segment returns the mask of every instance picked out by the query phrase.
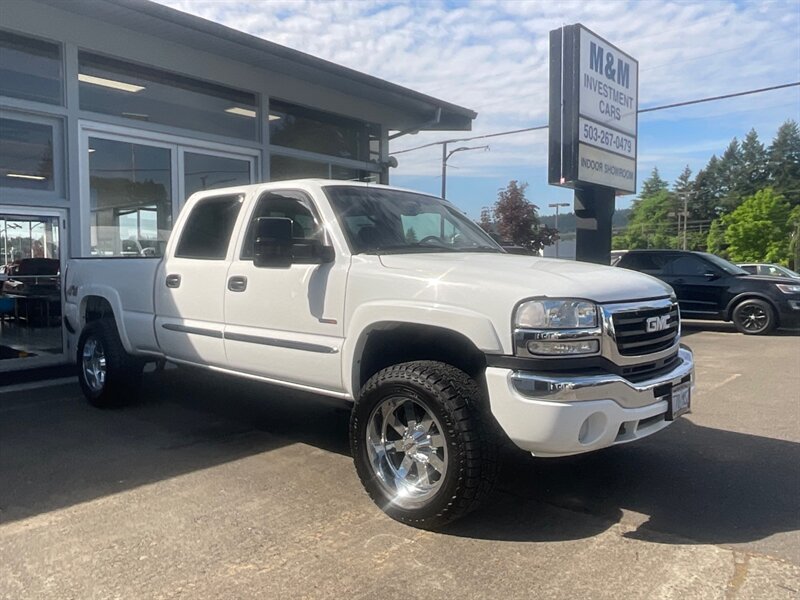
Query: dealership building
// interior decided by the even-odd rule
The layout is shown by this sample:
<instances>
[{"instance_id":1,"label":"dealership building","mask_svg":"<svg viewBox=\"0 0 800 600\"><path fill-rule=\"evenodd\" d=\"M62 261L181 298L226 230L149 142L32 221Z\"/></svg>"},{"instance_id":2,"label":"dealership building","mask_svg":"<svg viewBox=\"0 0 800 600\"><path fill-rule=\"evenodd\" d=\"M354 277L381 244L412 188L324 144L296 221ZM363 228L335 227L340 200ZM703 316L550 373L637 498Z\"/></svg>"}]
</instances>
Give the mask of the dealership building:
<instances>
[{"instance_id":1,"label":"dealership building","mask_svg":"<svg viewBox=\"0 0 800 600\"><path fill-rule=\"evenodd\" d=\"M182 203L195 191L254 182L316 177L388 183L389 175L388 143L391 138L423 130L470 130L475 112L147 0L2 0L0 18L0 372L66 360L67 353L61 320L61 276L66 258L102 256L159 256Z\"/></svg>"}]
</instances>

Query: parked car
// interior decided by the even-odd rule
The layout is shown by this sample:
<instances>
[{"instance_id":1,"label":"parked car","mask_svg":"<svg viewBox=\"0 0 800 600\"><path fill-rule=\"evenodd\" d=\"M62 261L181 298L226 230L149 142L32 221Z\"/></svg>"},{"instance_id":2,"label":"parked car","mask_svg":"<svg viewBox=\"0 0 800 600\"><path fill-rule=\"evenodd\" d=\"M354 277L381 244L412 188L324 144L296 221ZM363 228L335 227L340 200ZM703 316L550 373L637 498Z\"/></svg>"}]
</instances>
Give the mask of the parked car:
<instances>
[{"instance_id":1,"label":"parked car","mask_svg":"<svg viewBox=\"0 0 800 600\"><path fill-rule=\"evenodd\" d=\"M496 476L496 443L504 437L535 456L554 457L587 452L640 439L663 429L689 410L694 382L693 353L681 344L678 308L669 286L653 278L613 267L508 254L455 206L438 198L386 186L318 180L297 180L202 192L192 195L180 213L163 258L105 258L69 260L66 277L65 325L76 353L80 385L90 403L104 407L133 396L146 360L165 360L335 397L351 405L350 440L356 471L373 501L393 518L418 527L436 528L472 510L488 495Z\"/></svg>"},{"instance_id":2,"label":"parked car","mask_svg":"<svg viewBox=\"0 0 800 600\"><path fill-rule=\"evenodd\" d=\"M629 250L612 250L610 254L610 266L616 266L619 261Z\"/></svg>"},{"instance_id":3,"label":"parked car","mask_svg":"<svg viewBox=\"0 0 800 600\"><path fill-rule=\"evenodd\" d=\"M763 275L773 277L788 278L798 280L800 280L800 274L786 267L780 265L763 263L741 263L737 265L749 273L756 275Z\"/></svg>"},{"instance_id":4,"label":"parked car","mask_svg":"<svg viewBox=\"0 0 800 600\"><path fill-rule=\"evenodd\" d=\"M800 327L800 282L784 278L753 275L724 259L709 253L672 250L631 250L620 259L616 266L645 273L661 279L673 288L677 296L682 318L732 321L739 331L746 334L766 334L778 327Z\"/></svg>"}]
</instances>

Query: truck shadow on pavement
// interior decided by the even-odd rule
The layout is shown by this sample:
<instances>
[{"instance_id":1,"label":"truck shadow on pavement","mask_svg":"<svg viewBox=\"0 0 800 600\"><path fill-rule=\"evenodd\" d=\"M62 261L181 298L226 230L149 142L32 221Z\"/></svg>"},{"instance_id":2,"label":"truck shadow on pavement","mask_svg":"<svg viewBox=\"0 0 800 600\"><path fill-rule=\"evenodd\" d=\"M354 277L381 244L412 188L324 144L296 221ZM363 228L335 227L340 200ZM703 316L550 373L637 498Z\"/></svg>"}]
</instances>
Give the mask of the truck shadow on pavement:
<instances>
[{"instance_id":1,"label":"truck shadow on pavement","mask_svg":"<svg viewBox=\"0 0 800 600\"><path fill-rule=\"evenodd\" d=\"M760 540L773 534L800 529L800 480L797 469L800 462L800 444L699 426L684 418L652 437L627 446L623 445L584 455L554 459L531 459L517 452L506 451L498 493L504 510L498 512L489 505L463 523L456 523L448 530L449 534L498 540L541 541L543 529L556 540L561 527L568 527L574 512L590 514L613 523L621 521L623 509L639 514L625 520L633 527L626 537L666 543L730 544ZM542 523L535 513L537 502L563 509L557 517L562 523Z\"/></svg>"},{"instance_id":2,"label":"truck shadow on pavement","mask_svg":"<svg viewBox=\"0 0 800 600\"><path fill-rule=\"evenodd\" d=\"M146 375L141 403L118 411L99 411L82 402L77 386L50 388L9 400L0 398L0 523L17 520L264 452L264 461L271 460L268 451L298 442L341 455L348 455L348 410L336 401L185 369ZM630 446L622 446L587 455L557 459L534 459L519 450L504 449L502 476L496 493L483 508L444 530L448 535L497 540L530 541L581 539L596 535L623 519L623 509L643 515L627 535L664 542L721 544L754 541L778 533L800 529L800 476L800 444L702 427L684 418L665 431ZM377 511L363 493L364 511ZM341 482L323 482L325 489L335 489ZM348 485L360 485L354 475Z\"/></svg>"}]
</instances>

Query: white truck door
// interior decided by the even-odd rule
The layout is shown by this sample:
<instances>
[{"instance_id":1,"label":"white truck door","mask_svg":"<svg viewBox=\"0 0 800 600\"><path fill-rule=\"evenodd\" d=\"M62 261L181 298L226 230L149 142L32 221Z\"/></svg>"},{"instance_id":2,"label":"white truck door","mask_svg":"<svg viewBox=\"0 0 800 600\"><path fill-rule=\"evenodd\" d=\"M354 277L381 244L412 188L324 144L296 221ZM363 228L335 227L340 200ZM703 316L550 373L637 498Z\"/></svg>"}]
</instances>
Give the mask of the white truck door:
<instances>
[{"instance_id":1,"label":"white truck door","mask_svg":"<svg viewBox=\"0 0 800 600\"><path fill-rule=\"evenodd\" d=\"M225 296L225 347L230 368L301 386L339 393L344 391L341 372L341 348L343 340L343 323L344 299L349 257L337 257L334 262L323 264L304 264L296 262L285 268L257 268L253 262L254 221L261 217L279 217L292 219L293 237L300 239L316 238L324 242L324 231L319 214L311 197L304 192L295 190L266 191L252 203L248 217L241 229L240 241L229 270Z\"/></svg>"},{"instance_id":2,"label":"white truck door","mask_svg":"<svg viewBox=\"0 0 800 600\"><path fill-rule=\"evenodd\" d=\"M227 367L223 340L224 318L224 295L227 273L233 253L231 241L244 196L240 194L228 194L203 198L193 205L186 216L179 222L177 239L169 245L166 257L162 263L155 280L156 334L161 349L167 357L198 364Z\"/></svg>"}]
</instances>

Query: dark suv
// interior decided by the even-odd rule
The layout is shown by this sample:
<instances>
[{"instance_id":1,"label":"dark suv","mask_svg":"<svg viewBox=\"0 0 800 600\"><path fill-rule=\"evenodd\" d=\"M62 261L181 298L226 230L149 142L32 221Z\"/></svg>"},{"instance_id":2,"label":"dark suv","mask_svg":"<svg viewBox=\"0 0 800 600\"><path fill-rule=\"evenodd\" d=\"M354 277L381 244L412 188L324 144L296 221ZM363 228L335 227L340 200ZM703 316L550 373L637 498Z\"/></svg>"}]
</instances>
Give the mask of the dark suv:
<instances>
[{"instance_id":1,"label":"dark suv","mask_svg":"<svg viewBox=\"0 0 800 600\"><path fill-rule=\"evenodd\" d=\"M732 321L740 332L747 334L765 334L777 327L800 327L800 285L784 278L751 275L739 267L717 256L708 253L672 250L631 250L622 256L615 266L638 271L658 278L669 284L676 291L682 318Z\"/></svg>"}]
</instances>

